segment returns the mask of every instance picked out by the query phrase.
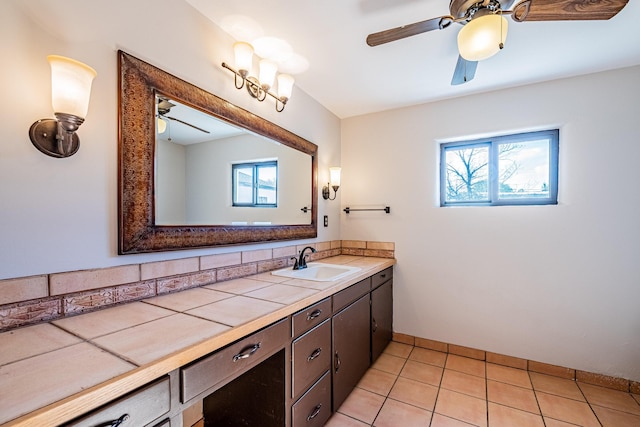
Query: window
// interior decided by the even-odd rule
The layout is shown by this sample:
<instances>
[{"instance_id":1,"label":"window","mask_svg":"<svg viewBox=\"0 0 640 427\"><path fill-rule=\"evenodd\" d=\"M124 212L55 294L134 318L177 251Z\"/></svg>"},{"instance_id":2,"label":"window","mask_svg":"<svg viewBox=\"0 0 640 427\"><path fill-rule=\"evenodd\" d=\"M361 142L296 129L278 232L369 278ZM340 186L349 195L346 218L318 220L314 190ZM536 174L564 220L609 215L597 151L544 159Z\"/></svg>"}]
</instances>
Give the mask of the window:
<instances>
[{"instance_id":1,"label":"window","mask_svg":"<svg viewBox=\"0 0 640 427\"><path fill-rule=\"evenodd\" d=\"M470 205L530 205L557 204L558 150L559 130L552 130L511 135L468 141L464 141L441 144L440 188L441 206Z\"/></svg>"},{"instance_id":2,"label":"window","mask_svg":"<svg viewBox=\"0 0 640 427\"><path fill-rule=\"evenodd\" d=\"M277 207L277 178L278 174L277 165L277 161L268 161L264 162L244 163L232 165L233 206L254 207Z\"/></svg>"}]
</instances>

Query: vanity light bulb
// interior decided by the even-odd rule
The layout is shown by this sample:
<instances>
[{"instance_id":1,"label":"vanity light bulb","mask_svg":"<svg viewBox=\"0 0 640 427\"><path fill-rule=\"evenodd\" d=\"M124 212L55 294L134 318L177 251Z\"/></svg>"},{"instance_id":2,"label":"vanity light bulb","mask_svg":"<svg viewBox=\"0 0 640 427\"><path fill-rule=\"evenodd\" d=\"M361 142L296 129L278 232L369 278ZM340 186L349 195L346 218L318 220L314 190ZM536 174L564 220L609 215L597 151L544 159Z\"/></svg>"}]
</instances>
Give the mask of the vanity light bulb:
<instances>
[{"instance_id":1,"label":"vanity light bulb","mask_svg":"<svg viewBox=\"0 0 640 427\"><path fill-rule=\"evenodd\" d=\"M290 99L292 94L292 90L295 80L291 75L287 74L279 74L277 79L278 81L278 97L282 100L286 100Z\"/></svg>"},{"instance_id":2,"label":"vanity light bulb","mask_svg":"<svg viewBox=\"0 0 640 427\"><path fill-rule=\"evenodd\" d=\"M277 73L277 65L270 61L264 59L260 61L260 73L259 80L261 85L264 90L269 90L273 85L276 73Z\"/></svg>"},{"instance_id":3,"label":"vanity light bulb","mask_svg":"<svg viewBox=\"0 0 640 427\"><path fill-rule=\"evenodd\" d=\"M54 113L62 113L72 115L84 119L88 110L92 82L97 74L94 69L78 61L68 58L56 55L49 55L47 58L51 68L52 90L52 102Z\"/></svg>"},{"instance_id":4,"label":"vanity light bulb","mask_svg":"<svg viewBox=\"0 0 640 427\"><path fill-rule=\"evenodd\" d=\"M252 67L254 49L251 44L244 42L236 42L233 46L235 57L236 66L241 74L248 75L248 74Z\"/></svg>"},{"instance_id":5,"label":"vanity light bulb","mask_svg":"<svg viewBox=\"0 0 640 427\"><path fill-rule=\"evenodd\" d=\"M330 173L330 185L333 187L339 187L341 183L341 168L339 167L332 167L329 169Z\"/></svg>"}]
</instances>

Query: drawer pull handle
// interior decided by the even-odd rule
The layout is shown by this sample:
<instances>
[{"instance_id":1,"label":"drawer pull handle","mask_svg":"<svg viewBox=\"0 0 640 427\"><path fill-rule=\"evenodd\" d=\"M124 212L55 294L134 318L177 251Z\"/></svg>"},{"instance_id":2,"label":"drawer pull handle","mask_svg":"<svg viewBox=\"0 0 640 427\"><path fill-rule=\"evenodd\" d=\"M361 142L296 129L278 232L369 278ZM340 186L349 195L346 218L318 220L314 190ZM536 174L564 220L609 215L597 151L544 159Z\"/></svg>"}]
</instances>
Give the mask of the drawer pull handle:
<instances>
[{"instance_id":1,"label":"drawer pull handle","mask_svg":"<svg viewBox=\"0 0 640 427\"><path fill-rule=\"evenodd\" d=\"M309 362L315 359L321 354L322 350L321 348L317 348L308 356L307 361Z\"/></svg>"},{"instance_id":2,"label":"drawer pull handle","mask_svg":"<svg viewBox=\"0 0 640 427\"><path fill-rule=\"evenodd\" d=\"M318 317L322 314L322 310L321 309L317 309L307 315L307 321L313 320L314 319Z\"/></svg>"},{"instance_id":3,"label":"drawer pull handle","mask_svg":"<svg viewBox=\"0 0 640 427\"><path fill-rule=\"evenodd\" d=\"M323 404L318 404L313 410L311 414L307 417L307 421L310 421L316 417L320 412L322 405Z\"/></svg>"},{"instance_id":4,"label":"drawer pull handle","mask_svg":"<svg viewBox=\"0 0 640 427\"><path fill-rule=\"evenodd\" d=\"M373 317L372 321L373 319L372 332L376 332L378 327L377 321Z\"/></svg>"},{"instance_id":5,"label":"drawer pull handle","mask_svg":"<svg viewBox=\"0 0 640 427\"><path fill-rule=\"evenodd\" d=\"M335 353L335 358L334 367L335 373L339 373L338 372L340 368L341 363L340 358L338 352Z\"/></svg>"},{"instance_id":6,"label":"drawer pull handle","mask_svg":"<svg viewBox=\"0 0 640 427\"><path fill-rule=\"evenodd\" d=\"M260 342L258 343L253 345L246 348L239 353L234 356L233 357L233 362L237 362L238 360L245 359L251 356L261 347L261 343Z\"/></svg>"},{"instance_id":7,"label":"drawer pull handle","mask_svg":"<svg viewBox=\"0 0 640 427\"><path fill-rule=\"evenodd\" d=\"M383 279L386 278L386 274L382 274L379 276Z\"/></svg>"},{"instance_id":8,"label":"drawer pull handle","mask_svg":"<svg viewBox=\"0 0 640 427\"><path fill-rule=\"evenodd\" d=\"M124 422L128 421L130 418L129 414L123 414L122 416L115 420L110 423L107 423L103 425L106 427L117 427L121 426Z\"/></svg>"}]
</instances>

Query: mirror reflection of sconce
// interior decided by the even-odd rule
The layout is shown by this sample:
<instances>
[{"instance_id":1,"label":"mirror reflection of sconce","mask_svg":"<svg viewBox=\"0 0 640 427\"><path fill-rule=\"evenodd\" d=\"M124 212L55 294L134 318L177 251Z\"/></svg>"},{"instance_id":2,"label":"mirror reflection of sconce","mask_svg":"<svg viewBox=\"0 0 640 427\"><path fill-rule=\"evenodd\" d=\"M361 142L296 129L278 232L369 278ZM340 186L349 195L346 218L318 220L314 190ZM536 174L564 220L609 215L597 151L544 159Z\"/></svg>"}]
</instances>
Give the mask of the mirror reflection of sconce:
<instances>
[{"instance_id":1,"label":"mirror reflection of sconce","mask_svg":"<svg viewBox=\"0 0 640 427\"><path fill-rule=\"evenodd\" d=\"M330 181L327 185L323 187L322 191L322 195L325 200L335 200L336 196L337 196L337 192L340 186L341 172L341 167L329 167L330 175ZM334 194L333 198L330 198L330 191L329 186L333 187Z\"/></svg>"},{"instance_id":2,"label":"mirror reflection of sconce","mask_svg":"<svg viewBox=\"0 0 640 427\"><path fill-rule=\"evenodd\" d=\"M88 108L92 82L97 74L94 69L82 63L72 59L55 55L47 56L51 68L52 90L52 104L56 119L41 119L32 124L29 131L30 140L38 150L47 155L58 158L68 157L76 153L79 148L79 138L75 132L84 121Z\"/></svg>"},{"instance_id":3,"label":"mirror reflection of sconce","mask_svg":"<svg viewBox=\"0 0 640 427\"><path fill-rule=\"evenodd\" d=\"M234 69L227 64L223 62L222 66L235 74L235 87L240 90L245 86L251 96L261 102L265 100L268 95L275 99L277 112L282 112L287 102L291 97L294 82L294 78L288 74L277 74L278 91L277 95L270 91L276 78L277 70L277 65L273 62L263 58L260 62L260 72L259 79L248 74L252 67L254 50L251 44L244 42L237 42L233 44L234 49L236 66L238 70Z\"/></svg>"}]
</instances>

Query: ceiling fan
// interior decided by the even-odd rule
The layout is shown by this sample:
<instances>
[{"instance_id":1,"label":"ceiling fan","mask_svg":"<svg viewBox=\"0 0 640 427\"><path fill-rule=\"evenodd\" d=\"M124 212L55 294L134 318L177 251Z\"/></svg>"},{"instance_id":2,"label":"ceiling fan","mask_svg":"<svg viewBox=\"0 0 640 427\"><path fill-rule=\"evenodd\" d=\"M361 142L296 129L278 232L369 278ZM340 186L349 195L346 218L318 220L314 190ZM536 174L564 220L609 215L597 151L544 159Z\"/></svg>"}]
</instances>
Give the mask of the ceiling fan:
<instances>
[{"instance_id":1,"label":"ceiling fan","mask_svg":"<svg viewBox=\"0 0 640 427\"><path fill-rule=\"evenodd\" d=\"M210 132L195 125L174 117L166 115L169 114L171 109L177 105L173 103L166 98L159 96L157 98L157 108L159 119L168 119L182 124L188 126L201 132L209 134Z\"/></svg>"},{"instance_id":2,"label":"ceiling fan","mask_svg":"<svg viewBox=\"0 0 640 427\"><path fill-rule=\"evenodd\" d=\"M627 4L629 0L526 0L518 2L510 9L517 0L451 0L449 7L450 15L430 19L370 34L365 41L372 47L430 31L445 29L455 22L464 25L458 35L459 56L451 83L455 85L466 83L474 78L478 61L489 58L503 48L506 37L508 24L503 15L511 15L515 22L538 21L593 20L606 20L612 18Z\"/></svg>"}]
</instances>

